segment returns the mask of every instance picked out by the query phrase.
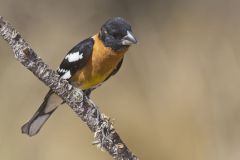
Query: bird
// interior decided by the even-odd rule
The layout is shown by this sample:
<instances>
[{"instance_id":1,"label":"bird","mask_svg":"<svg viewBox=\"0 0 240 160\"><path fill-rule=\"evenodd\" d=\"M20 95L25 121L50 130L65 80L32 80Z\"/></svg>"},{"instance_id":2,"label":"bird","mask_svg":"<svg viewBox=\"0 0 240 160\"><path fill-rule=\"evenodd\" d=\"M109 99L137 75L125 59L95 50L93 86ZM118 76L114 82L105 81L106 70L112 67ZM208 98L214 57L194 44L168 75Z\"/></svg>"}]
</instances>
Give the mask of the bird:
<instances>
[{"instance_id":1,"label":"bird","mask_svg":"<svg viewBox=\"0 0 240 160\"><path fill-rule=\"evenodd\" d=\"M81 89L86 96L89 97L92 91L98 87L104 82L117 73L121 67L125 54L128 50L131 45L137 43L137 40L133 33L131 25L124 18L120 17L114 17L109 19L101 26L100 31L93 36L86 39L82 41L73 47L66 55L62 61L57 71L61 78L66 80L72 85ZM50 89L46 95L42 103L35 113L29 121L23 125L21 129L23 134L27 134L29 136L33 136L37 134L40 130L44 124L52 114L64 101Z\"/></svg>"}]
</instances>

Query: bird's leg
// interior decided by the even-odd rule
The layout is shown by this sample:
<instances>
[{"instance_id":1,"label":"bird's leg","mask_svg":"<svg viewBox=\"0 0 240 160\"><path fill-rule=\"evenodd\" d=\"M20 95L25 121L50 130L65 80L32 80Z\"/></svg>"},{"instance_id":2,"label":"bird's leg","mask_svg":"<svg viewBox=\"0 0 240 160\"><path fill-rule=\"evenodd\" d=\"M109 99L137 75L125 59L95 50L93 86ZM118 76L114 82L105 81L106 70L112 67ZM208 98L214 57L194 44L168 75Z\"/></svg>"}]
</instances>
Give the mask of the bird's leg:
<instances>
[{"instance_id":1,"label":"bird's leg","mask_svg":"<svg viewBox=\"0 0 240 160\"><path fill-rule=\"evenodd\" d=\"M92 89L85 89L87 90L83 90L83 93L88 97L86 98L90 99L90 96Z\"/></svg>"}]
</instances>

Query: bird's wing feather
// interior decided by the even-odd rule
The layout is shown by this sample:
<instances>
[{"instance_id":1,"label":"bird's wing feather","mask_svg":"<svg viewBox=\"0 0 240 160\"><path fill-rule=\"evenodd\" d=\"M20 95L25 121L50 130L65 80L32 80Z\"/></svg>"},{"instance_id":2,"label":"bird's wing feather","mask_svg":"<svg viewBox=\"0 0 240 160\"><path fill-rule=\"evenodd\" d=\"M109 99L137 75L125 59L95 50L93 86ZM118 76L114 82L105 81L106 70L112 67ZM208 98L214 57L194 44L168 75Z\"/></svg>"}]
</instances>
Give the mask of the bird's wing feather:
<instances>
[{"instance_id":1,"label":"bird's wing feather","mask_svg":"<svg viewBox=\"0 0 240 160\"><path fill-rule=\"evenodd\" d=\"M71 49L67 54L60 65L57 71L60 76L65 79L68 80L79 70L85 66L89 60L92 54L93 47L94 43L94 40L91 38L89 38L81 42Z\"/></svg>"}]
</instances>

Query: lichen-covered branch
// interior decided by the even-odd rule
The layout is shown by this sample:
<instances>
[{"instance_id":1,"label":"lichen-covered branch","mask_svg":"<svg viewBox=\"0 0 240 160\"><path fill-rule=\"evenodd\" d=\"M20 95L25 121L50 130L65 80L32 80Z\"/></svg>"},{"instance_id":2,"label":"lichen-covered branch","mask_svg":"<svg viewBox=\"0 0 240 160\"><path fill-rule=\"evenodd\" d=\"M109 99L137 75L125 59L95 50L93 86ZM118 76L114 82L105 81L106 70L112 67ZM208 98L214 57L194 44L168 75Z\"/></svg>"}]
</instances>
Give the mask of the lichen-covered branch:
<instances>
[{"instance_id":1,"label":"lichen-covered branch","mask_svg":"<svg viewBox=\"0 0 240 160\"><path fill-rule=\"evenodd\" d=\"M61 79L57 73L49 68L37 54L33 50L30 46L14 28L0 16L0 34L7 43L12 47L15 58L21 63L37 77L49 87L69 105L74 111L88 126L93 133L94 131L94 137L95 139L93 143L109 152L109 153L114 159L121 160L137 160L138 158L131 152L120 138L113 126L109 118L99 111L98 107L89 99L85 96L81 90L72 86L65 80Z\"/></svg>"}]
</instances>

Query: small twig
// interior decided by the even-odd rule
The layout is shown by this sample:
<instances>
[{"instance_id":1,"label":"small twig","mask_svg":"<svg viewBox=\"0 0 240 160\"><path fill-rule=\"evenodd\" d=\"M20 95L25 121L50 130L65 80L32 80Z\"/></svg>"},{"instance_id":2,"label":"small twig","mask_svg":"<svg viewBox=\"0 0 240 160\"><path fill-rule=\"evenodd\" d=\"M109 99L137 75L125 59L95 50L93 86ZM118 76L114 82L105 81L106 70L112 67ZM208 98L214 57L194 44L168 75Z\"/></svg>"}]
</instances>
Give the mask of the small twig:
<instances>
[{"instance_id":1,"label":"small twig","mask_svg":"<svg viewBox=\"0 0 240 160\"><path fill-rule=\"evenodd\" d=\"M69 105L74 111L88 126L93 133L94 131L94 140L93 144L95 144L102 149L105 149L114 159L121 160L139 160L127 147L121 139L113 127L112 123L109 118L99 111L98 107L89 99L83 94L82 90L76 88L71 85L65 80L60 78L60 76L54 71L49 68L43 61L33 50L30 46L14 28L0 16L0 34L8 43L12 48L15 58L21 63L37 77L44 83L49 87Z\"/></svg>"}]
</instances>

